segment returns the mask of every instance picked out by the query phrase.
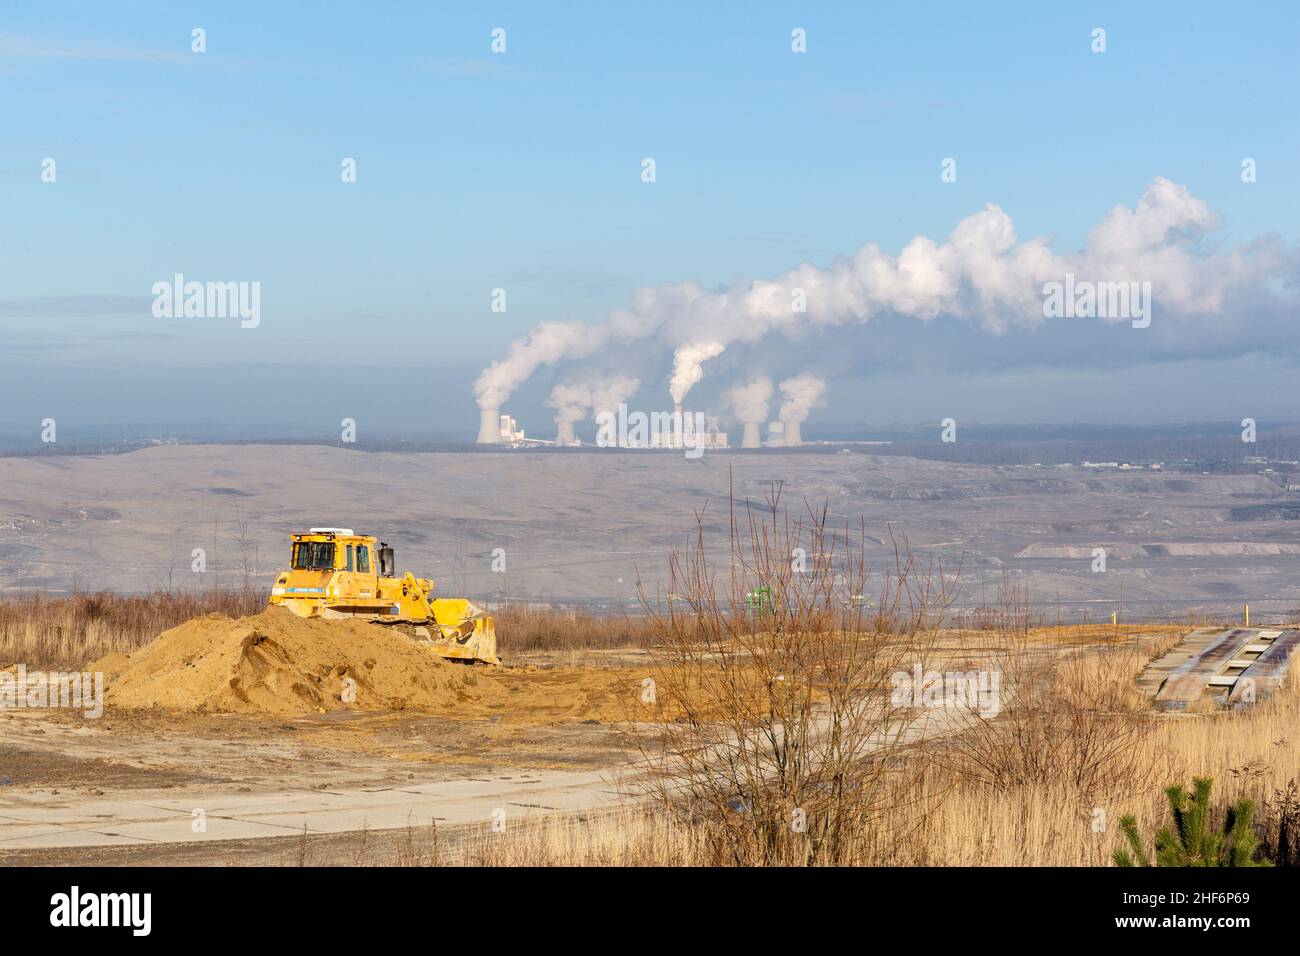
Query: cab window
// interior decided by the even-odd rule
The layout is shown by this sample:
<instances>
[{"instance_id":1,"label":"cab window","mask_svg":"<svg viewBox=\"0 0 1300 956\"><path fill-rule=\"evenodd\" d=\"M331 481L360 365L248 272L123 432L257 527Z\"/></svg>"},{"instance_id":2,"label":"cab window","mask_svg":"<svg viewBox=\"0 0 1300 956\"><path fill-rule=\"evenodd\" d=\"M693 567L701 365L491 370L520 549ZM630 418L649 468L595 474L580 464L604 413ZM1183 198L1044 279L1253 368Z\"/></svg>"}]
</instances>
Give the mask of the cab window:
<instances>
[{"instance_id":1,"label":"cab window","mask_svg":"<svg viewBox=\"0 0 1300 956\"><path fill-rule=\"evenodd\" d=\"M367 546L357 546L356 552L357 560L357 569L359 573L369 573L370 569L369 556L369 551Z\"/></svg>"},{"instance_id":2,"label":"cab window","mask_svg":"<svg viewBox=\"0 0 1300 956\"><path fill-rule=\"evenodd\" d=\"M296 543L293 548L292 567L296 570L329 570L334 567L335 545L330 542L317 542L305 541Z\"/></svg>"},{"instance_id":3,"label":"cab window","mask_svg":"<svg viewBox=\"0 0 1300 956\"><path fill-rule=\"evenodd\" d=\"M350 572L354 571L354 560L353 545L350 544L346 546L346 570Z\"/></svg>"}]
</instances>

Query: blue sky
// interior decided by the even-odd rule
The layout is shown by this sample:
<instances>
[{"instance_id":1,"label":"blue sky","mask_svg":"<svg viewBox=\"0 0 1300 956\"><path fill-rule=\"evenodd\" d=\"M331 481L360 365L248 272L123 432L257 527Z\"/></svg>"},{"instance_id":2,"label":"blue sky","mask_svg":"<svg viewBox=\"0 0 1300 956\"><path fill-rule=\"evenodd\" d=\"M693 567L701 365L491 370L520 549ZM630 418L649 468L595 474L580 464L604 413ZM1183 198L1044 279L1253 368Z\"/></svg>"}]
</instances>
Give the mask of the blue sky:
<instances>
[{"instance_id":1,"label":"blue sky","mask_svg":"<svg viewBox=\"0 0 1300 956\"><path fill-rule=\"evenodd\" d=\"M599 320L642 286L693 279L708 287L782 272L806 260L822 266L872 240L894 253L918 233L942 239L960 219L995 201L1013 218L1020 239L1043 234L1070 250L1115 203L1132 204L1156 175L1183 184L1221 216L1225 244L1274 233L1294 245L1300 208L1300 93L1295 56L1300 20L1295 4L648 4L308 4L15 3L0 12L0 314L10 348L0 350L2 422L53 412L96 420L252 420L306 421L325 411L294 405L285 369L403 366L402 382L420 382L420 368L446 385L413 395L407 421L424 421L431 394L446 421L473 430L472 376L539 320ZM963 401L980 417L1073 420L1122 416L1153 371L1096 371L1109 398L1082 410L1047 398L1054 373L1087 385L1091 371L1017 368L950 380L939 403ZM194 279L261 281L262 326L153 318L149 287L179 271ZM916 420L942 410L896 399L910 372L860 376L849 362L824 414L830 420ZM520 416L544 422L544 377L520 395ZM842 348L879 349L868 324L834 340ZM1170 417L1214 417L1199 388ZM1259 182L1243 186L1238 165L1246 155L1258 160ZM790 53L791 28L807 29L808 53ZM939 183L942 158L957 158L958 182ZM492 288L507 288L508 312L489 311ZM206 29L207 53L190 53L192 27ZM356 158L358 182L340 182L342 158ZM657 182L640 182L641 158L656 159ZM490 52L492 28L506 29L507 53ZM1090 51L1092 28L1107 29L1107 52ZM57 183L40 182L44 157L57 160ZM1154 380L1176 388L1179 370L1170 364ZM229 382L243 375L250 391L232 399Z\"/></svg>"}]
</instances>

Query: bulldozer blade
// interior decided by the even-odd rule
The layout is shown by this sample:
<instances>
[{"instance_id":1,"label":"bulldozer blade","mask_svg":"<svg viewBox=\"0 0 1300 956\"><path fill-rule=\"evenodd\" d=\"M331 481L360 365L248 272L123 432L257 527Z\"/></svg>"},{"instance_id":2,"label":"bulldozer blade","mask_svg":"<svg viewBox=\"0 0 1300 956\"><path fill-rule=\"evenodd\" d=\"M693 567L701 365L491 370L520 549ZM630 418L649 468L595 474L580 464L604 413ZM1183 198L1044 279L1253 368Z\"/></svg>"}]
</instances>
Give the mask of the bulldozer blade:
<instances>
[{"instance_id":1,"label":"bulldozer blade","mask_svg":"<svg viewBox=\"0 0 1300 956\"><path fill-rule=\"evenodd\" d=\"M433 639L431 643L435 651L443 656L455 659L478 660L493 664L500 663L497 653L497 645L493 618L470 600L459 598L434 599L429 602L433 616L433 623L441 637Z\"/></svg>"},{"instance_id":2,"label":"bulldozer blade","mask_svg":"<svg viewBox=\"0 0 1300 956\"><path fill-rule=\"evenodd\" d=\"M482 609L465 599L435 599L430 602L433 617L429 619L410 619L391 616L369 616L360 619L386 626L396 626L414 640L444 658L471 662L477 661L495 665L499 663L493 618ZM352 616L335 612L340 618Z\"/></svg>"}]
</instances>

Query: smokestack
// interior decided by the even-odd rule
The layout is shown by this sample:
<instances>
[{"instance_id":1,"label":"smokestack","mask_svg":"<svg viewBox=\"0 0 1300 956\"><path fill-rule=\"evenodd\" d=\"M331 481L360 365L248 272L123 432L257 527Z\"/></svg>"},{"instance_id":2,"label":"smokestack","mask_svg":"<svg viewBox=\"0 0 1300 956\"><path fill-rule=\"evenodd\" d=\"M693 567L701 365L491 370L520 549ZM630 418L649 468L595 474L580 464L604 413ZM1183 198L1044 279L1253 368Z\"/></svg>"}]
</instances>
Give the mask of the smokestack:
<instances>
[{"instance_id":1,"label":"smokestack","mask_svg":"<svg viewBox=\"0 0 1300 956\"><path fill-rule=\"evenodd\" d=\"M797 447L801 445L801 423L806 420L811 409L820 402L825 391L825 381L813 374L802 374L781 382L779 388L785 399L778 414L779 419L784 423L784 444L788 447Z\"/></svg>"},{"instance_id":2,"label":"smokestack","mask_svg":"<svg viewBox=\"0 0 1300 956\"><path fill-rule=\"evenodd\" d=\"M575 437L573 422L561 421L558 425L557 437L556 440L558 444L564 445L573 444Z\"/></svg>"},{"instance_id":3,"label":"smokestack","mask_svg":"<svg viewBox=\"0 0 1300 956\"><path fill-rule=\"evenodd\" d=\"M784 447L785 443L785 438L784 431L785 427L784 423L778 421L769 423L769 433L767 447Z\"/></svg>"},{"instance_id":4,"label":"smokestack","mask_svg":"<svg viewBox=\"0 0 1300 956\"><path fill-rule=\"evenodd\" d=\"M767 420L769 404L773 389L772 381L765 376L759 376L745 384L737 383L724 394L731 405L735 420L743 424L743 435L740 448L762 448L762 423Z\"/></svg>"},{"instance_id":5,"label":"smokestack","mask_svg":"<svg viewBox=\"0 0 1300 956\"><path fill-rule=\"evenodd\" d=\"M501 442L500 433L500 410L496 408L482 408L481 413L480 431L477 440L478 444L495 444Z\"/></svg>"}]
</instances>

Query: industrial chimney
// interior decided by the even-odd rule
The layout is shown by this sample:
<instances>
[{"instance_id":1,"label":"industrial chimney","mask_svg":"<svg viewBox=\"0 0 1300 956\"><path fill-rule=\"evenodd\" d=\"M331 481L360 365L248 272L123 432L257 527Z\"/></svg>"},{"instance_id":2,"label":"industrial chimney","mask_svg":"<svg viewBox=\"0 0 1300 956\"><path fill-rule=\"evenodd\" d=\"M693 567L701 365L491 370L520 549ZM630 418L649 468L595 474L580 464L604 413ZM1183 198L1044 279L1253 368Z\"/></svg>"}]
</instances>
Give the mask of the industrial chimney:
<instances>
[{"instance_id":1,"label":"industrial chimney","mask_svg":"<svg viewBox=\"0 0 1300 956\"><path fill-rule=\"evenodd\" d=\"M744 427L743 436L741 448L757 448L761 447L761 440L760 423L756 422L745 422Z\"/></svg>"},{"instance_id":2,"label":"industrial chimney","mask_svg":"<svg viewBox=\"0 0 1300 956\"><path fill-rule=\"evenodd\" d=\"M501 442L500 429L500 410L495 408L483 408L481 412L480 430L476 442L480 444L496 444Z\"/></svg>"},{"instance_id":3,"label":"industrial chimney","mask_svg":"<svg viewBox=\"0 0 1300 956\"><path fill-rule=\"evenodd\" d=\"M573 423L568 421L562 421L558 424L558 428L556 441L558 445L572 445L575 440L575 435Z\"/></svg>"},{"instance_id":4,"label":"industrial chimney","mask_svg":"<svg viewBox=\"0 0 1300 956\"><path fill-rule=\"evenodd\" d=\"M769 425L769 431L767 447L784 447L785 443L785 437L784 433L785 425L781 422L771 422Z\"/></svg>"},{"instance_id":5,"label":"industrial chimney","mask_svg":"<svg viewBox=\"0 0 1300 956\"><path fill-rule=\"evenodd\" d=\"M802 444L800 422L784 422L784 443L786 447L797 447Z\"/></svg>"}]
</instances>

